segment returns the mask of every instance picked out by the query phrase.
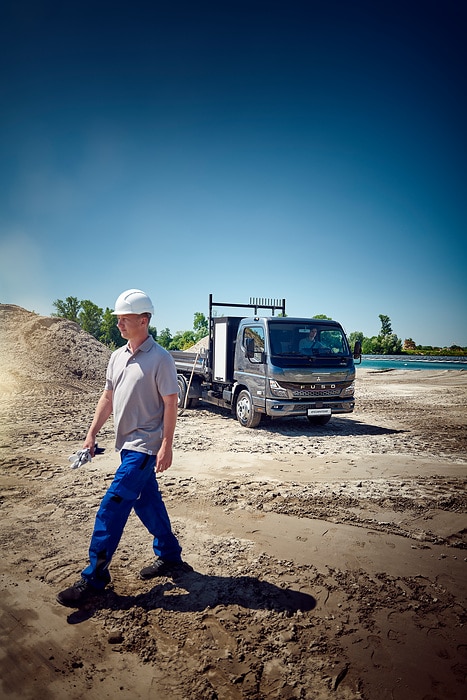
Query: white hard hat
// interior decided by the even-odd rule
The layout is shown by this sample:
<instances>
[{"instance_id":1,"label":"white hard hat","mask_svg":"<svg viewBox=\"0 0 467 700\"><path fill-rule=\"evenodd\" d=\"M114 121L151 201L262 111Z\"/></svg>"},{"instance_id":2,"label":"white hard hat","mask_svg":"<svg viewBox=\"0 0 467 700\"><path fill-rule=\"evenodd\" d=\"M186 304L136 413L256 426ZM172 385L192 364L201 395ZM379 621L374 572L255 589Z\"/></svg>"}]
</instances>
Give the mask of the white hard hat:
<instances>
[{"instance_id":1,"label":"white hard hat","mask_svg":"<svg viewBox=\"0 0 467 700\"><path fill-rule=\"evenodd\" d=\"M137 289L132 289L124 291L120 294L115 303L115 309L113 312L114 315L139 314L148 313L152 315L154 312L154 308L150 298L145 292Z\"/></svg>"}]
</instances>

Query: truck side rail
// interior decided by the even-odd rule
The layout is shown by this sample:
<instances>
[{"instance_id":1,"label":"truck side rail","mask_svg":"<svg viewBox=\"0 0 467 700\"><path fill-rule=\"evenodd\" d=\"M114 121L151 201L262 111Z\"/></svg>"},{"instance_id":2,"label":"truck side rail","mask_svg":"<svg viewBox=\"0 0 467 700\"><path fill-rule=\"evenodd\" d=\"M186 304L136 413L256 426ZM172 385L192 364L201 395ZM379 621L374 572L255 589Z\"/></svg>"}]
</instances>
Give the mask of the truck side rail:
<instances>
[{"instance_id":1,"label":"truck side rail","mask_svg":"<svg viewBox=\"0 0 467 700\"><path fill-rule=\"evenodd\" d=\"M207 356L204 350L202 354L198 353L188 352L177 350L179 351L169 351L174 360L177 370L181 372L190 372L194 371L196 374L207 375Z\"/></svg>"}]
</instances>

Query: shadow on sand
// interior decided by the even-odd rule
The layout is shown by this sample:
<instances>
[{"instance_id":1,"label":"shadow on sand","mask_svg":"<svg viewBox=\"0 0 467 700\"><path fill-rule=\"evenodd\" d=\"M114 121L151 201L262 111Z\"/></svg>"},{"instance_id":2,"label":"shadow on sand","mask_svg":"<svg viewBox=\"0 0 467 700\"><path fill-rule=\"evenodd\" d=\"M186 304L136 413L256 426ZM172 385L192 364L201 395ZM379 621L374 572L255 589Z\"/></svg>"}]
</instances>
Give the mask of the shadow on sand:
<instances>
[{"instance_id":1,"label":"shadow on sand","mask_svg":"<svg viewBox=\"0 0 467 700\"><path fill-rule=\"evenodd\" d=\"M268 610L290 614L300 611L309 611L316 607L316 599L309 594L291 589L283 588L251 576L227 577L206 575L192 571L183 573L172 581L165 580L153 587L150 591L136 595L120 595L110 588L101 595L90 598L84 606L70 614L67 619L69 624L76 624L90 618L97 610L128 610L134 607L139 607L146 610L160 609L169 611L188 612L198 612L221 605L226 606L234 605L253 610Z\"/></svg>"}]
</instances>

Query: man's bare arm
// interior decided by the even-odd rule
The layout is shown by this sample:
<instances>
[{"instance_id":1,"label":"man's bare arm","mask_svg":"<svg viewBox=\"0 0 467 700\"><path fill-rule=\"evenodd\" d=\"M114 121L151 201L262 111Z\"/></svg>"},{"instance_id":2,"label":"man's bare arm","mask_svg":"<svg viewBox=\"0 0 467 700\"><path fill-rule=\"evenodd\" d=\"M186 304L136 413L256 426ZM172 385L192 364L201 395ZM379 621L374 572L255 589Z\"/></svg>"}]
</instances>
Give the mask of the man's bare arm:
<instances>
[{"instance_id":1,"label":"man's bare arm","mask_svg":"<svg viewBox=\"0 0 467 700\"><path fill-rule=\"evenodd\" d=\"M96 437L99 431L105 423L112 413L113 407L113 392L110 390L104 390L97 404L93 420L89 429L84 443L82 448L89 448L93 457L94 455L94 448L96 441Z\"/></svg>"},{"instance_id":2,"label":"man's bare arm","mask_svg":"<svg viewBox=\"0 0 467 700\"><path fill-rule=\"evenodd\" d=\"M157 456L156 465L156 472L163 472L171 466L173 457L173 439L176 425L178 409L177 405L178 399L178 394L172 394L163 397L164 407L164 428L162 444Z\"/></svg>"}]
</instances>

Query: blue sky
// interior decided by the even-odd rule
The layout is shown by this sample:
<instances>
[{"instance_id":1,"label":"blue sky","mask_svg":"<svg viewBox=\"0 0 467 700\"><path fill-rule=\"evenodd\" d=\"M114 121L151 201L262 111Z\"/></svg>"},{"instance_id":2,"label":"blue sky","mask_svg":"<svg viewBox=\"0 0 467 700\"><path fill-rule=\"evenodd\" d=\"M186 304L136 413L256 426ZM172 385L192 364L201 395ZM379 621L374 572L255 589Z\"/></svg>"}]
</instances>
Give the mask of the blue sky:
<instances>
[{"instance_id":1,"label":"blue sky","mask_svg":"<svg viewBox=\"0 0 467 700\"><path fill-rule=\"evenodd\" d=\"M53 312L53 300L74 296L109 308L122 290L138 286L149 293L156 307L154 326L174 332L191 328L195 311L207 312L209 292L219 301L248 302L250 297L286 298L286 312L297 317L323 313L339 320L348 332L359 330L369 337L380 332L379 314L389 315L396 335L422 344L467 346L466 217L466 8L464 0L363 0L195 2L58 2L3 0L0 13L0 300L48 315Z\"/></svg>"}]
</instances>

